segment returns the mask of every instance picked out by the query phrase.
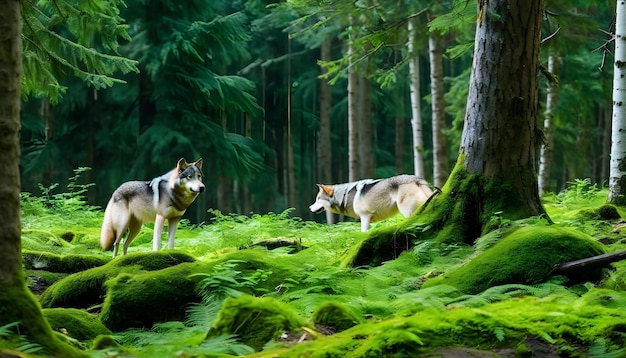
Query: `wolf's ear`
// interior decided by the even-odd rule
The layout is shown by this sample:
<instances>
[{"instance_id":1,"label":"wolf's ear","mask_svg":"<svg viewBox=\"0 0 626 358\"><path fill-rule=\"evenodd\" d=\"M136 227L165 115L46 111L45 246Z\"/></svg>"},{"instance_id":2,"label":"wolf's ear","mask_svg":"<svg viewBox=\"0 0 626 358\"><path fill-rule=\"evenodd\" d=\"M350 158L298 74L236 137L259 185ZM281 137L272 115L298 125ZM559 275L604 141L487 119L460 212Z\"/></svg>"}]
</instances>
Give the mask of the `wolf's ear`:
<instances>
[{"instance_id":1,"label":"wolf's ear","mask_svg":"<svg viewBox=\"0 0 626 358\"><path fill-rule=\"evenodd\" d=\"M333 196L334 192L334 188L332 185L318 184L316 185L328 195L331 196Z\"/></svg>"},{"instance_id":2,"label":"wolf's ear","mask_svg":"<svg viewBox=\"0 0 626 358\"><path fill-rule=\"evenodd\" d=\"M185 170L189 165L185 159L186 158L181 158L177 163L177 168L179 172L181 172Z\"/></svg>"},{"instance_id":3,"label":"wolf's ear","mask_svg":"<svg viewBox=\"0 0 626 358\"><path fill-rule=\"evenodd\" d=\"M202 169L202 166L203 160L204 159L200 158L193 163L198 169Z\"/></svg>"}]
</instances>

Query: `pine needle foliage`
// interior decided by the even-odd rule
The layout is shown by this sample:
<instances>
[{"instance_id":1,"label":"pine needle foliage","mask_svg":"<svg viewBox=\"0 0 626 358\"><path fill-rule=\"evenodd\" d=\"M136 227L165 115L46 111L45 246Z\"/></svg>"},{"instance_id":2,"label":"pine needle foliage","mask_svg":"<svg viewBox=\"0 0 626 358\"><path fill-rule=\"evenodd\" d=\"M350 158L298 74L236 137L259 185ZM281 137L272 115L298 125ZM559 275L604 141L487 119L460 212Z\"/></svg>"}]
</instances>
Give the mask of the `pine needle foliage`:
<instances>
[{"instance_id":1,"label":"pine needle foliage","mask_svg":"<svg viewBox=\"0 0 626 358\"><path fill-rule=\"evenodd\" d=\"M22 91L24 96L48 97L56 102L67 89L59 83L64 77L75 76L97 89L110 87L116 83L125 83L118 75L137 71L136 62L118 54L120 40L129 41L128 26L124 24L119 12L119 6L124 6L123 1L46 1L35 2L21 2L21 10L23 21L23 64Z\"/></svg>"}]
</instances>

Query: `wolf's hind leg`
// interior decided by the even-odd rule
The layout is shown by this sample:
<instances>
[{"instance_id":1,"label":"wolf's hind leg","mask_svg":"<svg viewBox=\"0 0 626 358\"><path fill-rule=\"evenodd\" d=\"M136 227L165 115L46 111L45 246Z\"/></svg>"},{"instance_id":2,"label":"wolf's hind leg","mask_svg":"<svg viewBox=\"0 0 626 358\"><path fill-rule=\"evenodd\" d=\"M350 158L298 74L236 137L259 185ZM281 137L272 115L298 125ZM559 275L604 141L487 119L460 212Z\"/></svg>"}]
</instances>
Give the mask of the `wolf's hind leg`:
<instances>
[{"instance_id":1,"label":"wolf's hind leg","mask_svg":"<svg viewBox=\"0 0 626 358\"><path fill-rule=\"evenodd\" d=\"M142 222L139 221L135 218L131 218L129 224L129 232L127 237L124 243L123 252L124 255L128 254L127 253L128 248L130 244L140 231L142 226Z\"/></svg>"}]
</instances>

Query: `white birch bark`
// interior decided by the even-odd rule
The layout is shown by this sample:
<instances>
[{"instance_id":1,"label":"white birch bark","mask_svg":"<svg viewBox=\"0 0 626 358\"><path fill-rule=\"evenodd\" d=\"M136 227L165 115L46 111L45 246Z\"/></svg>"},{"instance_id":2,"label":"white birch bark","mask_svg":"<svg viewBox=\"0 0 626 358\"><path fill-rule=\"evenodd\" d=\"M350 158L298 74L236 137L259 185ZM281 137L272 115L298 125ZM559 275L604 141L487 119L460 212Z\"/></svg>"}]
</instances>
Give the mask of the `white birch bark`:
<instances>
[{"instance_id":1,"label":"white birch bark","mask_svg":"<svg viewBox=\"0 0 626 358\"><path fill-rule=\"evenodd\" d=\"M448 149L447 138L445 132L446 128L445 111L443 73L443 53L445 50L443 38L438 34L433 33L429 37L429 42L431 89L432 130L433 146L433 182L436 187L442 187L447 179L449 173L448 156Z\"/></svg>"},{"instance_id":2,"label":"white birch bark","mask_svg":"<svg viewBox=\"0 0 626 358\"><path fill-rule=\"evenodd\" d=\"M554 116L552 112L557 99L558 92L557 85L552 81L548 81L547 89L546 108L543 131L544 135L544 141L541 145L540 152L540 159L538 179L538 183L539 195L542 195L549 191L550 181L549 183L553 152L554 134ZM548 72L554 74L556 70L555 62L558 60L554 55L550 55L548 59Z\"/></svg>"},{"instance_id":3,"label":"white birch bark","mask_svg":"<svg viewBox=\"0 0 626 358\"><path fill-rule=\"evenodd\" d=\"M416 27L417 18L414 17L409 19L408 24L408 41L407 41L409 60L410 84L410 90L411 108L412 116L411 120L413 144L414 174L421 177L425 177L423 158L423 140L420 95L419 58L415 47Z\"/></svg>"},{"instance_id":4,"label":"white birch bark","mask_svg":"<svg viewBox=\"0 0 626 358\"><path fill-rule=\"evenodd\" d=\"M621 205L626 202L624 195L626 188L626 114L625 110L626 100L626 2L618 0L616 7L615 57L614 62L613 101L612 134L612 139L610 165L609 191L608 202Z\"/></svg>"}]
</instances>

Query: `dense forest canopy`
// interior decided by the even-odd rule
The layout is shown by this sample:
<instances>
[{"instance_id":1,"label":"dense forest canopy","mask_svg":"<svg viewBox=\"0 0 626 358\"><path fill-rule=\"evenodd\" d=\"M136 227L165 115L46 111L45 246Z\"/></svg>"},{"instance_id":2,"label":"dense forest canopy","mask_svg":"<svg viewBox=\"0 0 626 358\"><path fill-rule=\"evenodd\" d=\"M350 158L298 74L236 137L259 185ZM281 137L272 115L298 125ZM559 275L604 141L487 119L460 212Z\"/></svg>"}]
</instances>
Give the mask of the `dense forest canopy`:
<instances>
[{"instance_id":1,"label":"dense forest canopy","mask_svg":"<svg viewBox=\"0 0 626 358\"><path fill-rule=\"evenodd\" d=\"M179 157L205 157L208 190L191 210L191 221L208 221L207 209L241 213L279 212L293 207L297 216L313 218L306 208L312 202L317 182L342 183L349 179L348 72L354 70L360 88L368 91L357 95L359 118L371 125L358 161L364 172L359 178L414 172L410 82L407 20L413 18L416 30L414 53L418 56L419 94L424 177L433 183L434 153L438 151L437 164L453 165L460 142L471 64L475 11L474 2L398 2L393 7L371 2L338 1L321 5L314 1L194 1L189 2L129 3L116 14L126 22L128 35L112 46L91 40L87 45L136 61L138 71L133 73L127 63L115 77L124 83L108 87L74 77L70 71L55 72L63 97L27 90L22 113L21 163L23 190L38 194L59 182L61 190L76 167L92 168L85 180L96 185L88 192L91 204L103 206L116 185L130 179L150 179L171 169ZM540 114L546 107L549 78L557 82L558 99L549 110L555 126L546 191L558 192L575 178L588 178L602 186L608 178L612 67L603 65L606 36L600 29L610 30L613 9L609 5L580 1L547 1L543 13L541 68L547 74L548 59L553 57L558 65L552 76L540 76ZM442 127L436 129L448 146L434 145L428 33L437 33L446 47L441 57L445 115ZM70 24L58 24L52 29L62 36L77 37ZM324 81L330 84L330 95L321 102ZM348 43L352 43L354 65L349 67ZM321 59L324 43L330 57ZM27 69L37 66L26 61Z\"/></svg>"}]
</instances>

